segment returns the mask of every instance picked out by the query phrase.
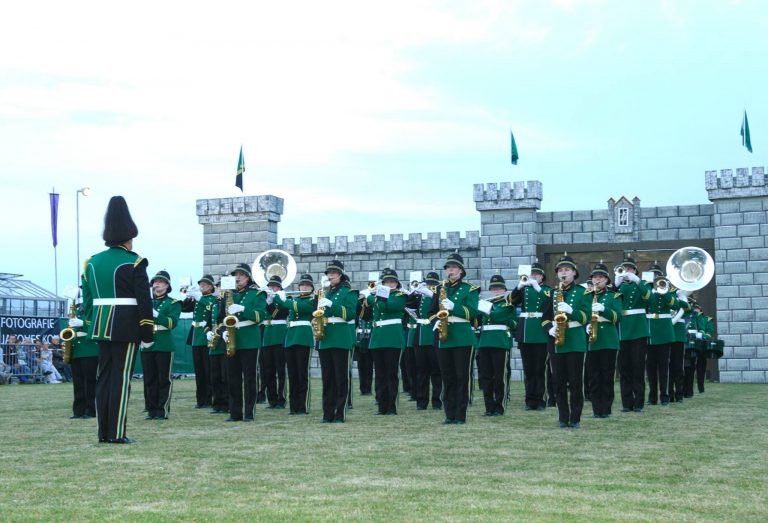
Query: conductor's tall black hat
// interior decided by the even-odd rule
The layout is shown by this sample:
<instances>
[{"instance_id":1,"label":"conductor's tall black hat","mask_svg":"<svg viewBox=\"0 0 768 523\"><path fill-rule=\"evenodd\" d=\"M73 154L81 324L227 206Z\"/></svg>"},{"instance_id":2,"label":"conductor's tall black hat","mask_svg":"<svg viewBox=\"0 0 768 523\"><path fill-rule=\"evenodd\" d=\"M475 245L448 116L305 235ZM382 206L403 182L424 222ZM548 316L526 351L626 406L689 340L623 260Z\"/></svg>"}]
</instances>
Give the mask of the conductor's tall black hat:
<instances>
[{"instance_id":1,"label":"conductor's tall black hat","mask_svg":"<svg viewBox=\"0 0 768 523\"><path fill-rule=\"evenodd\" d=\"M103 238L106 245L111 247L120 245L134 238L138 235L138 229L132 218L125 199L121 196L113 196L110 200L105 214L104 223Z\"/></svg>"}]
</instances>

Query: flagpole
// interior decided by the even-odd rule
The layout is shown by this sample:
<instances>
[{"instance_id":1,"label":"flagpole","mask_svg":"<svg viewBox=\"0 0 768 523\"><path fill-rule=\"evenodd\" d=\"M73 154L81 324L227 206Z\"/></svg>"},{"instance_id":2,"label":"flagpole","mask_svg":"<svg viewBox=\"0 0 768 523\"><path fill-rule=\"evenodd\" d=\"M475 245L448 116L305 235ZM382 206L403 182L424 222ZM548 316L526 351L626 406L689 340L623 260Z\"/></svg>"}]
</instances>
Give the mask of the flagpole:
<instances>
[{"instance_id":1,"label":"flagpole","mask_svg":"<svg viewBox=\"0 0 768 523\"><path fill-rule=\"evenodd\" d=\"M55 286L55 294L58 298L58 272L57 249L57 243L58 242L54 241L54 264ZM56 194L55 191L55 187L52 187L52 194Z\"/></svg>"}]
</instances>

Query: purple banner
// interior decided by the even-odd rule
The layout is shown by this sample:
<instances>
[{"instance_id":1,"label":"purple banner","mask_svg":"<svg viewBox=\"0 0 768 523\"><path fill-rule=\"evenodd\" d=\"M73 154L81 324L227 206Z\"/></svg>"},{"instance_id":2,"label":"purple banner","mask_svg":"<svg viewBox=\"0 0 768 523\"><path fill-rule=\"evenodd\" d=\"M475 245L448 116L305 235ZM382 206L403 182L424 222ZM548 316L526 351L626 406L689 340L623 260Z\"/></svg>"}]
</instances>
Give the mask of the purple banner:
<instances>
[{"instance_id":1,"label":"purple banner","mask_svg":"<svg viewBox=\"0 0 768 523\"><path fill-rule=\"evenodd\" d=\"M51 218L52 238L53 246L54 248L58 245L57 234L57 227L58 209L59 193L49 193L50 198L51 214Z\"/></svg>"}]
</instances>

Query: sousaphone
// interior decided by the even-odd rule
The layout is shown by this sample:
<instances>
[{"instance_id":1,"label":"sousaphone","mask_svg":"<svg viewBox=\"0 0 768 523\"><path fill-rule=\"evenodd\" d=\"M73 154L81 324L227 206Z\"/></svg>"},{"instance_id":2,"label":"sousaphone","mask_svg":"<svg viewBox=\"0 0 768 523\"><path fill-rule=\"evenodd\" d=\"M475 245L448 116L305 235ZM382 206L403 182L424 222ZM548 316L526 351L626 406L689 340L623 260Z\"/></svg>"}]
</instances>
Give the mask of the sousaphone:
<instances>
[{"instance_id":1,"label":"sousaphone","mask_svg":"<svg viewBox=\"0 0 768 523\"><path fill-rule=\"evenodd\" d=\"M677 288L689 293L696 291L706 286L711 280L714 275L714 262L711 256L703 249L696 247L684 247L674 252L670 257L666 265L666 276L670 283Z\"/></svg>"},{"instance_id":2,"label":"sousaphone","mask_svg":"<svg viewBox=\"0 0 768 523\"><path fill-rule=\"evenodd\" d=\"M270 249L257 256L253 264L253 278L256 284L262 289L266 289L269 279L273 276L279 276L282 281L282 287L287 288L295 278L297 273L297 265L294 259L288 252L278 249Z\"/></svg>"}]
</instances>

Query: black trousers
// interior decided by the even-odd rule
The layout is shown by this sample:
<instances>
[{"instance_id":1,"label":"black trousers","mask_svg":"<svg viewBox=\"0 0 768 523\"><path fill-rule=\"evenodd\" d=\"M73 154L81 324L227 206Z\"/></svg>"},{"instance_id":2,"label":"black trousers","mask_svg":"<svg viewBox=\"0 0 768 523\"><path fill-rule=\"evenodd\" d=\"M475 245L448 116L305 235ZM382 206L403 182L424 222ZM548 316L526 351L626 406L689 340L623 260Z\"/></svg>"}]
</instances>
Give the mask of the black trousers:
<instances>
[{"instance_id":1,"label":"black trousers","mask_svg":"<svg viewBox=\"0 0 768 523\"><path fill-rule=\"evenodd\" d=\"M271 407L280 406L285 406L286 402L285 386L286 382L286 365L285 354L283 345L272 345L261 348L260 361L261 378L266 388L266 393L268 402Z\"/></svg>"},{"instance_id":2,"label":"black trousers","mask_svg":"<svg viewBox=\"0 0 768 523\"><path fill-rule=\"evenodd\" d=\"M323 411L323 419L328 422L338 421L343 423L346 419L347 399L350 391L349 373L351 350L334 348L318 350L318 354L320 362L323 387L322 395Z\"/></svg>"},{"instance_id":3,"label":"black trousers","mask_svg":"<svg viewBox=\"0 0 768 523\"><path fill-rule=\"evenodd\" d=\"M678 402L683 400L684 396L684 355L685 351L683 342L676 342L671 344L669 363L669 371L668 394L669 400L673 402Z\"/></svg>"},{"instance_id":4,"label":"black trousers","mask_svg":"<svg viewBox=\"0 0 768 523\"><path fill-rule=\"evenodd\" d=\"M359 384L359 388L361 395L367 395L372 393L373 369L373 359L371 351L366 348L357 347L355 351L354 356L357 362Z\"/></svg>"},{"instance_id":5,"label":"black trousers","mask_svg":"<svg viewBox=\"0 0 768 523\"><path fill-rule=\"evenodd\" d=\"M402 356L404 361L405 372L402 376L403 382L403 390L409 393L411 399L415 401L416 397L415 388L416 374L415 351L415 347L406 347Z\"/></svg>"},{"instance_id":6,"label":"black trousers","mask_svg":"<svg viewBox=\"0 0 768 523\"><path fill-rule=\"evenodd\" d=\"M310 406L309 382L310 368L310 347L298 345L285 347L285 358L287 365L287 369L289 385L289 408L291 413L295 413L308 414Z\"/></svg>"},{"instance_id":7,"label":"black trousers","mask_svg":"<svg viewBox=\"0 0 768 523\"><path fill-rule=\"evenodd\" d=\"M127 413L127 407L130 394L130 379L132 375L135 362L138 343L114 342L106 342L98 341L99 351L96 387L96 410L98 426L98 436L100 441L126 437Z\"/></svg>"},{"instance_id":8,"label":"black trousers","mask_svg":"<svg viewBox=\"0 0 768 523\"><path fill-rule=\"evenodd\" d=\"M546 407L546 402L544 397L545 389L545 378L547 362L547 348L546 343L536 344L520 343L520 350L522 361L524 378L525 394L525 405L533 409Z\"/></svg>"},{"instance_id":9,"label":"black trousers","mask_svg":"<svg viewBox=\"0 0 768 523\"><path fill-rule=\"evenodd\" d=\"M81 416L96 417L95 395L97 374L98 366L98 356L77 358L71 360L71 366L74 396L72 409L74 416Z\"/></svg>"},{"instance_id":10,"label":"black trousers","mask_svg":"<svg viewBox=\"0 0 768 523\"><path fill-rule=\"evenodd\" d=\"M211 376L211 367L208 346L192 346L193 367L195 372L196 392L196 406L201 407L211 406L212 402L212 398L213 394Z\"/></svg>"},{"instance_id":11,"label":"black trousers","mask_svg":"<svg viewBox=\"0 0 768 523\"><path fill-rule=\"evenodd\" d=\"M634 340L625 340L620 342L620 349L617 362L620 376L620 389L623 408L631 410L642 409L645 401L645 366L647 338L639 338Z\"/></svg>"},{"instance_id":12,"label":"black trousers","mask_svg":"<svg viewBox=\"0 0 768 523\"><path fill-rule=\"evenodd\" d=\"M237 420L252 419L255 413L255 408L257 392L257 379L256 375L260 349L238 349L233 356L227 360L227 376L229 392L229 405L230 417Z\"/></svg>"},{"instance_id":13,"label":"black trousers","mask_svg":"<svg viewBox=\"0 0 768 523\"><path fill-rule=\"evenodd\" d=\"M411 392L411 368L408 367L408 359L405 357L401 357L399 361L400 376L402 377L403 385L403 391L409 393ZM374 354L374 365L375 363L375 352Z\"/></svg>"},{"instance_id":14,"label":"black trousers","mask_svg":"<svg viewBox=\"0 0 768 523\"><path fill-rule=\"evenodd\" d=\"M503 414L506 407L506 390L509 377L507 370L507 363L510 351L500 348L482 347L477 350L478 380L483 394L486 414Z\"/></svg>"},{"instance_id":15,"label":"black trousers","mask_svg":"<svg viewBox=\"0 0 768 523\"><path fill-rule=\"evenodd\" d=\"M586 356L586 368L588 368L589 383L588 388L590 392L593 414L600 416L606 416L612 414L612 406L614 399L614 382L615 376L617 355L618 351L614 349L602 349L588 352Z\"/></svg>"},{"instance_id":16,"label":"black trousers","mask_svg":"<svg viewBox=\"0 0 768 523\"><path fill-rule=\"evenodd\" d=\"M695 373L697 360L696 353L691 350L687 350L684 359L684 380L683 391L685 399L693 397L693 385L695 378Z\"/></svg>"},{"instance_id":17,"label":"black trousers","mask_svg":"<svg viewBox=\"0 0 768 523\"><path fill-rule=\"evenodd\" d=\"M396 348L377 348L371 350L373 357L375 373L375 395L378 406L378 414L396 414L398 405L399 379L399 372L402 354L403 350Z\"/></svg>"},{"instance_id":18,"label":"black trousers","mask_svg":"<svg viewBox=\"0 0 768 523\"><path fill-rule=\"evenodd\" d=\"M172 386L171 373L173 356L173 352L151 351L141 351L141 358L144 375L144 383L146 406L148 415L157 418L167 418L170 411L170 404L172 393Z\"/></svg>"},{"instance_id":19,"label":"black trousers","mask_svg":"<svg viewBox=\"0 0 768 523\"><path fill-rule=\"evenodd\" d=\"M212 406L214 410L221 412L229 412L228 390L227 385L227 358L225 354L210 355L210 373L212 389Z\"/></svg>"},{"instance_id":20,"label":"black trousers","mask_svg":"<svg viewBox=\"0 0 768 523\"><path fill-rule=\"evenodd\" d=\"M548 353L547 358L545 372L546 383L547 399L547 406L556 406L555 390L552 367L551 358Z\"/></svg>"},{"instance_id":21,"label":"black trousers","mask_svg":"<svg viewBox=\"0 0 768 523\"><path fill-rule=\"evenodd\" d=\"M466 413L469 402L470 375L472 360L472 347L462 347L437 349L438 359L441 371L443 386L443 403L446 419L450 421L466 421Z\"/></svg>"},{"instance_id":22,"label":"black trousers","mask_svg":"<svg viewBox=\"0 0 768 523\"><path fill-rule=\"evenodd\" d=\"M414 349L415 363L415 396L418 408L427 408L431 398L431 403L433 408L442 408L442 402L441 398L442 390L442 381L440 372L440 368L437 357L437 349L432 345L419 346ZM431 383L431 397L430 395L430 381Z\"/></svg>"},{"instance_id":23,"label":"black trousers","mask_svg":"<svg viewBox=\"0 0 768 523\"><path fill-rule=\"evenodd\" d=\"M697 353L696 364L695 368L696 370L696 379L699 393L705 392L704 386L705 382L707 363L707 356L702 352Z\"/></svg>"},{"instance_id":24,"label":"black trousers","mask_svg":"<svg viewBox=\"0 0 768 523\"><path fill-rule=\"evenodd\" d=\"M649 389L648 402L652 404L658 403L659 395L662 403L669 403L668 389L670 344L656 344L654 345L648 345L646 360L646 364Z\"/></svg>"},{"instance_id":25,"label":"black trousers","mask_svg":"<svg viewBox=\"0 0 768 523\"><path fill-rule=\"evenodd\" d=\"M584 404L583 389L584 352L568 352L566 353L550 353L555 390L555 394L560 422L571 423L579 423Z\"/></svg>"}]
</instances>

